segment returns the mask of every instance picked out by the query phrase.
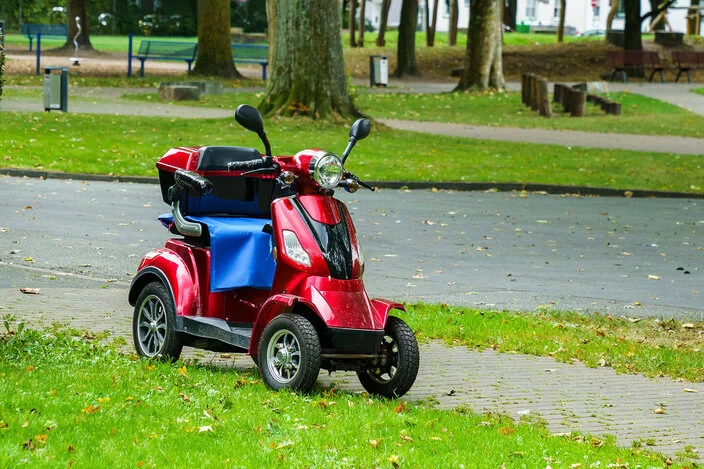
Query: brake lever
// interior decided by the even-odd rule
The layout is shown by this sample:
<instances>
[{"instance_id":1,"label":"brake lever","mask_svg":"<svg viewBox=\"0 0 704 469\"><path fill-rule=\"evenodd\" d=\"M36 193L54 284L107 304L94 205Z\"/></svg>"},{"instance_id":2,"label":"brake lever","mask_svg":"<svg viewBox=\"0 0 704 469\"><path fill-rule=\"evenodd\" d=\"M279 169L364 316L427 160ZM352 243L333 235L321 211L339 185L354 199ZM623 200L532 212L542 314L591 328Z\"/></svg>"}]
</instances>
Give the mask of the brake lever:
<instances>
[{"instance_id":1,"label":"brake lever","mask_svg":"<svg viewBox=\"0 0 704 469\"><path fill-rule=\"evenodd\" d=\"M243 173L242 175L244 176L260 174L265 174L269 173L273 174L278 172L280 169L280 165L276 163L273 163L272 166L268 167L260 168L248 171Z\"/></svg>"},{"instance_id":2,"label":"brake lever","mask_svg":"<svg viewBox=\"0 0 704 469\"><path fill-rule=\"evenodd\" d=\"M360 186L365 188L371 191L376 191L375 187L372 186L362 181L355 175L348 171L346 171L345 177L348 177L352 179L357 182Z\"/></svg>"}]
</instances>

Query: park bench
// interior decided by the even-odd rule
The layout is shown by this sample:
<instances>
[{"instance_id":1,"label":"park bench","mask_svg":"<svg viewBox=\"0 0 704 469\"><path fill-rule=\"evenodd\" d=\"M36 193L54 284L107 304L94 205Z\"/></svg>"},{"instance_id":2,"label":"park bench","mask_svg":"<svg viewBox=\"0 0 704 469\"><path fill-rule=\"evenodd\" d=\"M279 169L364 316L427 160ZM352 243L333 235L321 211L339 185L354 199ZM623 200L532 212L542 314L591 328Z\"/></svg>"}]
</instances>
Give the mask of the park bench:
<instances>
[{"instance_id":1,"label":"park bench","mask_svg":"<svg viewBox=\"0 0 704 469\"><path fill-rule=\"evenodd\" d=\"M22 34L26 35L29 40L29 51L32 51L33 43L34 39L40 34L43 37L61 37L66 38L68 33L68 29L66 24L61 25L51 24L22 24L21 27Z\"/></svg>"},{"instance_id":2,"label":"park bench","mask_svg":"<svg viewBox=\"0 0 704 469\"><path fill-rule=\"evenodd\" d=\"M237 63L256 63L262 65L262 76L263 80L266 80L266 74L268 63L268 45L264 44L246 44L232 43L232 51L233 61Z\"/></svg>"},{"instance_id":3,"label":"park bench","mask_svg":"<svg viewBox=\"0 0 704 469\"><path fill-rule=\"evenodd\" d=\"M672 51L672 58L678 68L678 72L675 81L677 83L682 73L685 72L689 83L691 83L691 70L695 70L699 68L704 68L704 52L686 51Z\"/></svg>"},{"instance_id":4,"label":"park bench","mask_svg":"<svg viewBox=\"0 0 704 469\"><path fill-rule=\"evenodd\" d=\"M148 40L142 40L138 52L134 57L140 60L141 64L140 71L140 76L144 77L144 62L149 59L160 60L182 60L188 63L188 72L191 73L192 63L196 60L197 43L175 42Z\"/></svg>"},{"instance_id":5,"label":"park bench","mask_svg":"<svg viewBox=\"0 0 704 469\"><path fill-rule=\"evenodd\" d=\"M624 83L628 82L626 72L630 70L644 72L648 69L652 71L647 81L651 82L656 72L659 72L661 83L664 83L664 66L661 64L658 52L654 51L632 50L607 51L607 59L610 66L613 70L609 79L613 81L616 75L620 74Z\"/></svg>"}]
</instances>

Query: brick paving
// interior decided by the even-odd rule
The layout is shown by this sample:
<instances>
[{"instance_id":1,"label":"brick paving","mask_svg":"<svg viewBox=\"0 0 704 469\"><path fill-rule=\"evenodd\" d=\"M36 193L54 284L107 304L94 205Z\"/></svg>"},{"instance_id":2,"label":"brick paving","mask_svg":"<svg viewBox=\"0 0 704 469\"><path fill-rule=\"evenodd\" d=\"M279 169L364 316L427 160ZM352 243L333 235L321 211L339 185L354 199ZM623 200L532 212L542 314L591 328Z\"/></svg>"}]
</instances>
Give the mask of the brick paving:
<instances>
[{"instance_id":1,"label":"brick paving","mask_svg":"<svg viewBox=\"0 0 704 469\"><path fill-rule=\"evenodd\" d=\"M637 375L616 374L612 368L589 368L579 363L568 364L557 362L551 358L471 350L460 346L451 347L439 342L421 344L421 368L417 381L407 396L410 401L420 401L445 409L465 406L475 412L497 412L519 419L523 416L536 416L545 421L550 431L557 434L575 431L599 436L609 434L615 436L618 444L629 447L634 441L647 442L649 448L667 455L674 455L688 447L704 455L704 384L674 381L670 379L651 379ZM127 301L127 289L124 283L98 285L94 278L62 277L55 280L56 286L41 289L38 295L23 294L14 286L0 288L0 316L10 315L34 327L45 327L57 323L96 332L109 331L115 336L124 337L131 349L131 308ZM250 358L243 355L230 356L185 349L185 356L204 364L250 369L254 366ZM333 386L352 392L363 390L352 372L331 374L321 373L319 381L324 386ZM662 405L664 414L654 413Z\"/></svg>"}]
</instances>

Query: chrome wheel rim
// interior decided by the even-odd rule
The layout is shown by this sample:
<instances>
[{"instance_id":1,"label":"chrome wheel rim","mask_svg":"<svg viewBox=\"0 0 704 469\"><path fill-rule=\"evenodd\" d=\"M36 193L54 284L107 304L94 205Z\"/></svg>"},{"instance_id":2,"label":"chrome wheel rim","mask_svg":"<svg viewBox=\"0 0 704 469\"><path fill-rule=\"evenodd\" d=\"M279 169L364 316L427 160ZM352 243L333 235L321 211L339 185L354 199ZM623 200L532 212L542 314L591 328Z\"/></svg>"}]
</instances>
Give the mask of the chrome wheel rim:
<instances>
[{"instance_id":1,"label":"chrome wheel rim","mask_svg":"<svg viewBox=\"0 0 704 469\"><path fill-rule=\"evenodd\" d=\"M137 332L139 344L142 351L147 357L155 357L159 355L164 345L167 327L167 317L165 308L163 303L159 297L155 295L149 295L142 302L139 309L137 321Z\"/></svg>"},{"instance_id":2,"label":"chrome wheel rim","mask_svg":"<svg viewBox=\"0 0 704 469\"><path fill-rule=\"evenodd\" d=\"M382 362L380 366L373 368L367 370L368 376L378 383L385 384L393 380L398 370L399 356L399 347L395 340L390 335L385 335L381 345L382 355Z\"/></svg>"},{"instance_id":3,"label":"chrome wheel rim","mask_svg":"<svg viewBox=\"0 0 704 469\"><path fill-rule=\"evenodd\" d=\"M269 341L267 348L267 367L273 379L282 384L288 384L294 379L300 367L302 358L300 345L298 340L292 332L286 329L283 329L276 332Z\"/></svg>"}]
</instances>

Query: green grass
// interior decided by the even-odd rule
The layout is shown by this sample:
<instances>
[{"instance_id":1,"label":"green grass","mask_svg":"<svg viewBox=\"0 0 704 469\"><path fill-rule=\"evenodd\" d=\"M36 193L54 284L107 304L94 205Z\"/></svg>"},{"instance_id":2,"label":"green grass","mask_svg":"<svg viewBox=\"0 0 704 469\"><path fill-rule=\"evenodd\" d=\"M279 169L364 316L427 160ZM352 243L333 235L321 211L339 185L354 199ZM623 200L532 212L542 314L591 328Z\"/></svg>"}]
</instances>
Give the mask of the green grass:
<instances>
[{"instance_id":1,"label":"green grass","mask_svg":"<svg viewBox=\"0 0 704 469\"><path fill-rule=\"evenodd\" d=\"M692 89L691 91L699 94L704 95L704 88L698 88L696 89Z\"/></svg>"},{"instance_id":2,"label":"green grass","mask_svg":"<svg viewBox=\"0 0 704 469\"><path fill-rule=\"evenodd\" d=\"M479 140L438 136L399 131L377 126L368 139L358 144L348 163L350 169L366 180L517 182L577 185L581 186L678 191L701 193L704 170L700 156L633 152ZM5 167L34 168L72 172L135 175L155 175L154 164L169 148L179 146L224 145L261 146L256 136L246 131L229 119L200 120L150 117L6 112L3 116L4 137L0 142L0 164ZM348 127L300 119L274 119L267 122L267 129L275 154L291 155L304 148L323 148L341 153L348 138ZM254 100L242 102L256 103L256 95L248 95Z\"/></svg>"},{"instance_id":3,"label":"green grass","mask_svg":"<svg viewBox=\"0 0 704 469\"><path fill-rule=\"evenodd\" d=\"M358 88L354 98L355 103L364 113L373 118L385 118L454 123L488 126L550 129L613 133L698 137L704 137L704 117L674 105L639 95L625 92L608 94L608 99L622 103L622 116L607 115L599 108L590 104L586 106L587 114L584 118L574 118L561 111L562 107L553 103L554 115L551 119L543 118L522 104L519 92L498 93L494 92L446 93L438 94L370 93ZM235 109L242 99L251 100L247 95L231 93L219 96L203 96L200 101L185 101L178 104ZM125 98L139 101L158 102L158 94L150 94L126 94Z\"/></svg>"},{"instance_id":4,"label":"green grass","mask_svg":"<svg viewBox=\"0 0 704 469\"><path fill-rule=\"evenodd\" d=\"M25 330L0 335L0 466L63 467L306 467L459 467L473 461L485 467L542 467L547 464L557 467L661 467L666 464L665 457L636 448L626 449L614 446L612 441L576 435L551 436L543 425L526 421L518 422L493 414L478 415L463 407L450 412L433 409L431 405L372 399L365 395L321 389L307 395L268 391L255 373L189 364L169 364L140 360L133 356L120 354L84 335L55 330L53 334ZM672 467L684 467L677 460Z\"/></svg>"},{"instance_id":5,"label":"green grass","mask_svg":"<svg viewBox=\"0 0 704 469\"><path fill-rule=\"evenodd\" d=\"M704 382L704 355L700 352L704 347L704 322L684 324L675 320L658 320L651 318L632 320L622 317L594 314L587 315L569 312L541 311L534 313L518 313L487 311L444 305L411 305L404 317L419 338L443 339L450 344L459 344L480 350L491 348L501 352L512 352L541 356L550 356L563 362L579 361L591 367L609 366L621 373L638 373L653 377L660 376L697 382Z\"/></svg>"},{"instance_id":6,"label":"green grass","mask_svg":"<svg viewBox=\"0 0 704 469\"><path fill-rule=\"evenodd\" d=\"M504 46L530 46L556 43L556 35L525 33L512 33L504 35ZM107 52L128 53L128 36L97 35L93 33L90 38L91 43L96 50ZM191 42L198 41L196 37L135 36L133 38L133 46L136 50L142 40L153 40L177 42ZM26 36L15 33L10 33L5 36L5 43L12 48L22 48L28 50L29 42ZM63 46L66 40L61 38L47 37L42 39L42 49L49 49ZM389 31L385 34L386 48L396 49L398 44L398 31ZM439 33L435 34L435 48L448 47L448 33ZM603 38L595 37L588 37L566 36L564 42L603 41ZM426 48L426 37L425 32L416 32L416 48L421 49ZM377 36L376 32L365 32L365 48L374 46ZM457 39L457 47L466 47L466 33L459 32ZM343 48L349 48L349 35L348 31L342 31L342 42Z\"/></svg>"}]
</instances>

